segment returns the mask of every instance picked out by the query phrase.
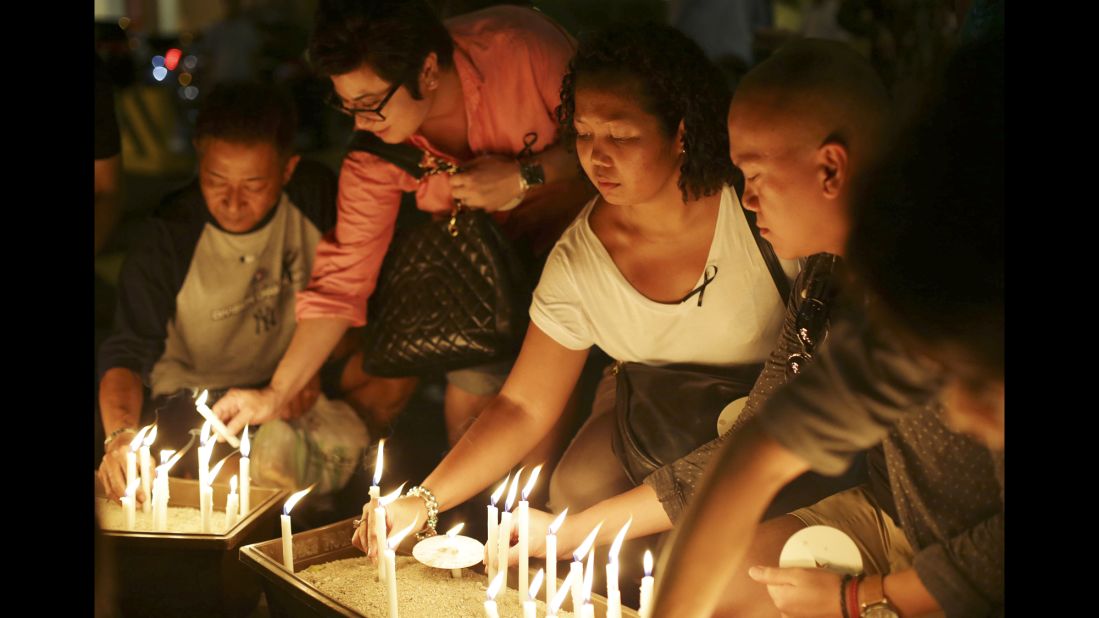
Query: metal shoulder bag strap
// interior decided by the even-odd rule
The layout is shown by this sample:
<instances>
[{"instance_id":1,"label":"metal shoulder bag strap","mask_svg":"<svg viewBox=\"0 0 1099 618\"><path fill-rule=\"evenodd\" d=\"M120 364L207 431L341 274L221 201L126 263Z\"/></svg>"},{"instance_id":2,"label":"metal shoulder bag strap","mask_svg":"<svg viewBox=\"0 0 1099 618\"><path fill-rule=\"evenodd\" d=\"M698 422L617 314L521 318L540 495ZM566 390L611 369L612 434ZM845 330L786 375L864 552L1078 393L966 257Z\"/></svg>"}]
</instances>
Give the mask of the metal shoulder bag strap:
<instances>
[{"instance_id":1,"label":"metal shoulder bag strap","mask_svg":"<svg viewBox=\"0 0 1099 618\"><path fill-rule=\"evenodd\" d=\"M502 360L516 353L526 327L530 293L526 273L511 244L488 213L455 204L448 219L428 221L397 230L383 261L376 289L368 303L367 325L364 330L364 371L381 376L407 376L458 369ZM454 174L458 167L410 144L388 144L369 132L358 131L353 137L348 150L367 151L401 168L419 180L438 173Z\"/></svg>"},{"instance_id":2,"label":"metal shoulder bag strap","mask_svg":"<svg viewBox=\"0 0 1099 618\"><path fill-rule=\"evenodd\" d=\"M717 419L725 406L749 393L763 367L762 363L722 367L687 364L652 366L631 362L618 362L613 370L616 377L615 428L611 445L632 483L639 484L652 472L688 454L695 449L717 437ZM781 265L770 244L761 237L752 212L743 210L752 232L784 305L789 297L790 287ZM679 302L687 302L696 298L701 307L706 287L719 275L715 266L707 269L702 284Z\"/></svg>"}]
</instances>

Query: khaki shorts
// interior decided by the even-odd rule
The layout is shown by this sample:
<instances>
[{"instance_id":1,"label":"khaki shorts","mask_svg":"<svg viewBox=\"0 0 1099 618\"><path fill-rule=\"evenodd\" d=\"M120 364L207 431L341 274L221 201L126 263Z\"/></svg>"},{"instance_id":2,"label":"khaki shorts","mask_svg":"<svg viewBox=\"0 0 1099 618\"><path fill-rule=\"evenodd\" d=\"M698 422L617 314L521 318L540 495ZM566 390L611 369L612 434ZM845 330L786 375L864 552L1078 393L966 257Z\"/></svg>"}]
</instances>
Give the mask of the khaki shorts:
<instances>
[{"instance_id":1,"label":"khaki shorts","mask_svg":"<svg viewBox=\"0 0 1099 618\"><path fill-rule=\"evenodd\" d=\"M798 509L789 514L804 522L805 526L824 525L839 529L852 538L860 550L864 563L864 571L868 574L881 574L899 571L911 567L914 553L905 535L888 514L880 509L863 485L833 495L810 506Z\"/></svg>"}]
</instances>

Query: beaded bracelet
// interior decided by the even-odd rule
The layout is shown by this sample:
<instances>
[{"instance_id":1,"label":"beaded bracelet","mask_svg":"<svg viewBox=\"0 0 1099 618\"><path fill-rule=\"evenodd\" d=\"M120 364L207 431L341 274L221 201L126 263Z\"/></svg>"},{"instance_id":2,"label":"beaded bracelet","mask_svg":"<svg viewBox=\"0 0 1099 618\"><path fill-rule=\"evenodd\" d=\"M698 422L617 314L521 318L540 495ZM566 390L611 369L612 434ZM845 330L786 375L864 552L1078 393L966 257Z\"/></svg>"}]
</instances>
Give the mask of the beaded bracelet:
<instances>
[{"instance_id":1,"label":"beaded bracelet","mask_svg":"<svg viewBox=\"0 0 1099 618\"><path fill-rule=\"evenodd\" d=\"M104 442L104 448L106 449L113 440L120 435L124 433L130 433L136 435L138 433L136 429L129 427L122 427L111 432L106 438Z\"/></svg>"},{"instance_id":2,"label":"beaded bracelet","mask_svg":"<svg viewBox=\"0 0 1099 618\"><path fill-rule=\"evenodd\" d=\"M424 500L427 511L427 519L424 528L415 534L418 540L437 535L436 527L438 520L438 503L435 497L431 491L425 487L421 486L415 486L406 491L406 496L416 496Z\"/></svg>"}]
</instances>

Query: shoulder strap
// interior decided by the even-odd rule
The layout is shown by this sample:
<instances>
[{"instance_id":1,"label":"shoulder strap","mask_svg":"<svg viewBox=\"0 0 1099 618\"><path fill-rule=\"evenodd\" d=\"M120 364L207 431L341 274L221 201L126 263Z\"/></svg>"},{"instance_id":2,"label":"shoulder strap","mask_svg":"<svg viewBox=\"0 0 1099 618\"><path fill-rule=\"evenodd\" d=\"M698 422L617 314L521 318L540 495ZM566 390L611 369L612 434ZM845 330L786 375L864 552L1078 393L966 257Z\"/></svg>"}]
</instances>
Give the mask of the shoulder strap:
<instances>
[{"instance_id":1,"label":"shoulder strap","mask_svg":"<svg viewBox=\"0 0 1099 618\"><path fill-rule=\"evenodd\" d=\"M360 130L355 130L347 146L347 152L356 151L364 151L375 155L395 165L419 180L427 172L419 166L423 158L424 152L419 148L410 144L388 144L371 132Z\"/></svg>"},{"instance_id":2,"label":"shoulder strap","mask_svg":"<svg viewBox=\"0 0 1099 618\"><path fill-rule=\"evenodd\" d=\"M782 266L770 243L761 237L756 221L756 214L740 205L742 209L757 245L785 306L789 300L790 292L790 285Z\"/></svg>"}]
</instances>

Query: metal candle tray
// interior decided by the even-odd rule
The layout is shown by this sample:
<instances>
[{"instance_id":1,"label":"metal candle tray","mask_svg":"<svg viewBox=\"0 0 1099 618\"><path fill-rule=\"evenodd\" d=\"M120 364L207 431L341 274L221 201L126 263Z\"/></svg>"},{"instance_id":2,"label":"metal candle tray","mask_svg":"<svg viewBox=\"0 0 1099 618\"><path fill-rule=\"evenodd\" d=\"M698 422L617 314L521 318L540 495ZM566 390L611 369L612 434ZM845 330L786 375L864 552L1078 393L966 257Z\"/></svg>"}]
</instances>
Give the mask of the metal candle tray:
<instances>
[{"instance_id":1,"label":"metal candle tray","mask_svg":"<svg viewBox=\"0 0 1099 618\"><path fill-rule=\"evenodd\" d=\"M240 560L256 571L261 577L271 618L362 617L361 613L340 603L311 584L286 571L282 564L281 537L271 540L244 546L240 552ZM350 541L354 528L350 519L292 535L292 539L295 573L314 565L361 556L362 552L353 546ZM604 618L606 614L606 598L593 593L592 600L597 618ZM638 613L631 608L622 607L623 618L638 618ZM399 553L408 554L404 549L412 545L406 540ZM467 569L474 576L484 577L483 573ZM366 618L386 618L383 616Z\"/></svg>"},{"instance_id":2,"label":"metal candle tray","mask_svg":"<svg viewBox=\"0 0 1099 618\"><path fill-rule=\"evenodd\" d=\"M253 486L251 490L252 510L224 534L135 531L103 528L100 532L112 546L116 564L118 607L124 616L243 616L255 609L260 591L259 582L253 573L239 562L237 551L242 545L279 537L279 512L288 492L280 489ZM170 506L199 507L199 489L197 480L169 478ZM224 505L229 489L228 485L214 483L214 505ZM96 496L102 498L105 494L97 481Z\"/></svg>"}]
</instances>

